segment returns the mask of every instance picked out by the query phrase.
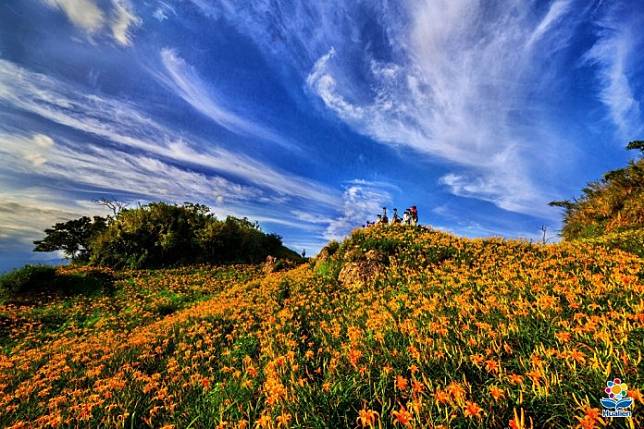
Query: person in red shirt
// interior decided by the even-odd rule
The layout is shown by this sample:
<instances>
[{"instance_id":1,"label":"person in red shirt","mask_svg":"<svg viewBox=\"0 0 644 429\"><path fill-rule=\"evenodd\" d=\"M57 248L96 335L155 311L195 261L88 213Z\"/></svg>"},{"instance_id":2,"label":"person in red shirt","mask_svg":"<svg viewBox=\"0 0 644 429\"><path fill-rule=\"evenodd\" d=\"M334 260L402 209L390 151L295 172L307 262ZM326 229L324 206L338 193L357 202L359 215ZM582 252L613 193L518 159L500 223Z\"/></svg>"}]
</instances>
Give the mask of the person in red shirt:
<instances>
[{"instance_id":1,"label":"person in red shirt","mask_svg":"<svg viewBox=\"0 0 644 429\"><path fill-rule=\"evenodd\" d=\"M411 225L416 226L418 225L418 214L416 206L415 205L410 208Z\"/></svg>"}]
</instances>

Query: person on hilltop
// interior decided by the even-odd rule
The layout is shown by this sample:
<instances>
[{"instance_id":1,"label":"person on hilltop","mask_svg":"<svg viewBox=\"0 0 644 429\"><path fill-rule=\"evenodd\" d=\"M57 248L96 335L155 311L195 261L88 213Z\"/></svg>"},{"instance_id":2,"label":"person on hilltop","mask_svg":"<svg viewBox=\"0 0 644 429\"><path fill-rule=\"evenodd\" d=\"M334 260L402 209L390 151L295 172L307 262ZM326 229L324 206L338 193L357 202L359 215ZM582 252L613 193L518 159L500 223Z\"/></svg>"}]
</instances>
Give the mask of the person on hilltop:
<instances>
[{"instance_id":1,"label":"person on hilltop","mask_svg":"<svg viewBox=\"0 0 644 429\"><path fill-rule=\"evenodd\" d=\"M381 223L384 224L388 224L389 220L389 219L387 215L387 211L386 207L383 207L383 214L381 217Z\"/></svg>"},{"instance_id":2,"label":"person on hilltop","mask_svg":"<svg viewBox=\"0 0 644 429\"><path fill-rule=\"evenodd\" d=\"M417 209L415 205L413 205L410 209L411 225L416 226L418 225L418 214Z\"/></svg>"},{"instance_id":3,"label":"person on hilltop","mask_svg":"<svg viewBox=\"0 0 644 429\"><path fill-rule=\"evenodd\" d=\"M382 215L378 214L375 222L374 223L375 225L379 224L382 224L383 223L382 219Z\"/></svg>"},{"instance_id":4,"label":"person on hilltop","mask_svg":"<svg viewBox=\"0 0 644 429\"><path fill-rule=\"evenodd\" d=\"M392 217L390 221L390 224L394 225L395 224L399 224L401 221L397 211L397 208L394 208Z\"/></svg>"},{"instance_id":5,"label":"person on hilltop","mask_svg":"<svg viewBox=\"0 0 644 429\"><path fill-rule=\"evenodd\" d=\"M404 212L402 220L402 223L405 225L410 225L411 223L411 218L409 209L406 209Z\"/></svg>"}]
</instances>

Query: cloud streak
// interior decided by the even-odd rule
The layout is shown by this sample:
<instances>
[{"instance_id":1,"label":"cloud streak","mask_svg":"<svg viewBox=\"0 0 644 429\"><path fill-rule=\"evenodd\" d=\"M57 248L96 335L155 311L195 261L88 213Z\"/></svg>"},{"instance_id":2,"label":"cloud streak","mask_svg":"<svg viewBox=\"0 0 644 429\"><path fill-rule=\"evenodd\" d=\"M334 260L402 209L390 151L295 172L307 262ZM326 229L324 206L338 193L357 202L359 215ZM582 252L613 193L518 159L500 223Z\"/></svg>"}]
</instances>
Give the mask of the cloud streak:
<instances>
[{"instance_id":1,"label":"cloud streak","mask_svg":"<svg viewBox=\"0 0 644 429\"><path fill-rule=\"evenodd\" d=\"M38 196L46 207L60 207L60 201L69 200L74 214L87 212L81 201L105 195L139 202L198 200L214 207L217 215L250 216L297 245L315 246L330 238L339 238L380 211L382 205L416 204L431 217L421 219L470 232L507 231L508 235L559 219L559 212L546 206L548 201L565 198L623 158L615 144L642 131L642 68L636 59L644 40L639 31L643 11L624 1L539 0L432 0L345 2L207 0L135 2L131 0L37 0L38 14L30 3L12 5L0 68L0 200L11 190L11 202L34 208L35 202L19 193L37 187L47 190ZM64 20L71 22L43 41L50 31L27 32L33 21L46 30ZM262 87L256 93L243 95L237 90ZM12 229L1 237L20 234L21 224ZM449 206L453 216L430 209ZM218 79L213 64L221 67L226 79Z\"/></svg>"},{"instance_id":2,"label":"cloud streak","mask_svg":"<svg viewBox=\"0 0 644 429\"><path fill-rule=\"evenodd\" d=\"M382 207L390 205L392 201L392 196L387 190L380 186L366 181L361 181L348 184L343 194L343 214L337 218L330 221L322 236L329 240L341 240L353 229L364 224L368 220L375 220L375 216L382 212Z\"/></svg>"},{"instance_id":3,"label":"cloud streak","mask_svg":"<svg viewBox=\"0 0 644 429\"><path fill-rule=\"evenodd\" d=\"M48 134L30 132L8 121L0 125L0 177L28 178L27 182L52 187L49 195L42 196L43 203L53 198L66 199L79 194L106 195L128 201L198 201L214 206L218 215L248 216L263 223L321 235L326 225L312 223L290 212L305 207L335 216L341 209L343 200L340 193L316 182L275 168L248 155L228 150L194 136L170 129L150 118L131 102L88 93L84 89L66 82L33 72L0 58L0 107L9 111L25 112L60 126ZM10 213L8 207L3 220L2 242L4 246L30 242L38 237L46 221L33 224L19 221L19 210ZM14 195L11 200L24 207L33 207L33 203ZM59 219L48 212L50 224ZM4 184L0 181L0 189L17 186ZM96 208L82 212L97 212Z\"/></svg>"},{"instance_id":4,"label":"cloud streak","mask_svg":"<svg viewBox=\"0 0 644 429\"><path fill-rule=\"evenodd\" d=\"M157 80L198 111L218 124L231 132L242 135L250 136L280 144L291 149L296 147L292 144L287 142L283 138L267 128L257 124L256 120L250 120L233 112L224 106L221 100L223 97L216 95L214 90L207 84L203 80L193 66L189 64L172 49L163 48L160 55L164 69L164 73L154 73Z\"/></svg>"},{"instance_id":5,"label":"cloud streak","mask_svg":"<svg viewBox=\"0 0 644 429\"><path fill-rule=\"evenodd\" d=\"M531 153L539 145L528 145L527 139L539 138L539 117L525 108L534 102L540 64L547 64L544 57L551 54L548 38L555 37L560 41L567 39L567 31L556 25L566 19L570 2L555 1L540 20L534 20L528 9L517 9L509 2L501 2L492 7L465 1L412 2L408 15L412 17L402 32L397 22L386 29L393 52L391 61L382 61L367 53L362 61L369 65L369 86L366 90L351 78L350 61L341 57L347 47L333 47L316 61L307 77L307 85L331 111L358 131L384 144L400 145L430 157L437 157L460 166L459 171L447 175L439 181L456 195L489 201L506 210L547 216L546 197L534 177L530 163Z\"/></svg>"},{"instance_id":6,"label":"cloud streak","mask_svg":"<svg viewBox=\"0 0 644 429\"><path fill-rule=\"evenodd\" d=\"M13 135L0 134L0 151L7 161L3 169L18 172L31 172L53 179L90 187L134 195L140 198L162 198L168 200L180 201L188 195L199 201L214 201L218 195L230 202L257 198L263 193L255 188L234 183L221 177L207 175L179 168L155 158L141 154L134 154L90 144L85 144L82 152L78 151L79 144L74 142L58 143L54 146L47 147L46 161L35 165L29 156L15 156L21 152L37 155L43 149L39 142L46 140L53 142L51 138L41 135L31 138Z\"/></svg>"},{"instance_id":7,"label":"cloud streak","mask_svg":"<svg viewBox=\"0 0 644 429\"><path fill-rule=\"evenodd\" d=\"M147 152L163 160L177 162L228 175L285 196L317 202L321 204L334 205L340 200L335 192L322 185L298 176L284 172L244 154L234 152L211 144L206 144L197 138L188 138L169 129L149 118L129 102L92 95L83 95L81 91L64 82L21 68L8 61L0 60L0 101L15 108L38 115L52 122L105 139L122 146Z\"/></svg>"},{"instance_id":8,"label":"cloud streak","mask_svg":"<svg viewBox=\"0 0 644 429\"><path fill-rule=\"evenodd\" d=\"M631 61L634 57L633 31L638 31L630 20L618 20L610 14L597 23L597 41L583 58L583 63L596 66L601 87L598 93L598 98L607 107L610 119L615 125L623 138L628 139L641 133L644 129L641 123L642 118L639 100L635 96L629 77L633 65Z\"/></svg>"},{"instance_id":9,"label":"cloud streak","mask_svg":"<svg viewBox=\"0 0 644 429\"><path fill-rule=\"evenodd\" d=\"M132 43L132 38L131 34L132 28L141 24L141 19L135 15L129 3L125 0L113 0L113 17L110 25L113 38L121 45L129 47Z\"/></svg>"},{"instance_id":10,"label":"cloud streak","mask_svg":"<svg viewBox=\"0 0 644 429\"><path fill-rule=\"evenodd\" d=\"M551 195L541 187L538 166L532 160L542 158L536 151L545 146L564 146L566 141L552 141L553 134L544 129L541 107L547 103L547 91L560 83L550 71L570 41L578 25L587 15L587 9L573 0L558 0L550 3L507 0L483 3L464 0L411 1L402 3L290 2L279 7L267 0L241 5L226 0L200 1L191 1L208 17L227 20L253 39L271 61L280 63L278 70L288 69L300 74L310 94L322 102L324 108L356 131L383 145L407 149L431 162L446 162L455 167L451 174L471 183L467 197L490 201L502 209L534 215L551 217L556 214L545 205ZM449 178L440 182L449 190L464 196L461 187L446 186Z\"/></svg>"},{"instance_id":11,"label":"cloud streak","mask_svg":"<svg viewBox=\"0 0 644 429\"><path fill-rule=\"evenodd\" d=\"M76 26L81 28L89 33L95 33L103 27L105 20L105 16L102 10L91 0L44 0L46 4L53 8L57 8L64 12L70 21Z\"/></svg>"}]
</instances>

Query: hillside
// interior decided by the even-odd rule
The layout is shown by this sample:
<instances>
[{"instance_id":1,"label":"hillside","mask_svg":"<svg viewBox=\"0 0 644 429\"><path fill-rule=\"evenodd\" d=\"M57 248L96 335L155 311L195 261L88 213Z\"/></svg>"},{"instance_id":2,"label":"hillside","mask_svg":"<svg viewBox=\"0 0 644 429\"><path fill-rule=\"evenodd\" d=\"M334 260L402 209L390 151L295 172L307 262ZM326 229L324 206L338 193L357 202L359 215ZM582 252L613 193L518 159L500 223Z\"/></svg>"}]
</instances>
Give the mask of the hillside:
<instances>
[{"instance_id":1,"label":"hillside","mask_svg":"<svg viewBox=\"0 0 644 429\"><path fill-rule=\"evenodd\" d=\"M616 246L644 257L644 157L629 162L627 166L606 173L601 180L589 183L583 190L581 196L571 201L554 201L551 205L565 208L564 221L562 232L563 238L567 240L589 240L597 244L605 243L611 246ZM633 141L626 148L630 150L638 150L644 154L644 141Z\"/></svg>"},{"instance_id":2,"label":"hillside","mask_svg":"<svg viewBox=\"0 0 644 429\"><path fill-rule=\"evenodd\" d=\"M421 228L403 227L373 227L356 231L344 244L327 246L318 259L289 271L266 273L250 266L118 272L112 289L94 294L36 299L26 305L1 306L0 425L17 428L73 426L210 428L339 427L570 427L602 427L599 401L607 380L617 376L629 384L629 394L635 399L633 427L641 427L643 368L641 346L644 342L644 264L635 255L582 243L543 245L497 239L471 240Z\"/></svg>"}]
</instances>

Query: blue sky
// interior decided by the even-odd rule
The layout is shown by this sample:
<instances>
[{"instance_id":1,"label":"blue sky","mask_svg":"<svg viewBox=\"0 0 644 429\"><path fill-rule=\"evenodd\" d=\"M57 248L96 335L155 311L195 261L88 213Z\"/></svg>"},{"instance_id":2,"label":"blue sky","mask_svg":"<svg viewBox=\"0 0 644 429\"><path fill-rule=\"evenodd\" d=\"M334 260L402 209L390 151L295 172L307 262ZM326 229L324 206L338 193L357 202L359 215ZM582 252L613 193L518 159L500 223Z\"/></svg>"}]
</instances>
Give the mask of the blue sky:
<instances>
[{"instance_id":1,"label":"blue sky","mask_svg":"<svg viewBox=\"0 0 644 429\"><path fill-rule=\"evenodd\" d=\"M135 204L154 200L200 202L210 205L217 216L234 215L257 219L266 231L279 233L291 248L313 254L328 240L341 238L354 227L374 218L382 205L402 209L414 203L419 209L421 223L469 236L537 237L542 224L554 234L560 224L560 210L546 206L548 201L576 196L586 183L627 162L626 142L642 137L643 44L644 4L631 1L477 1L466 0L309 2L268 0L240 2L225 0L23 0L0 4L0 269L59 255L31 254L31 241L40 238L45 226L81 215L105 213L94 201L105 197Z\"/></svg>"}]
</instances>

